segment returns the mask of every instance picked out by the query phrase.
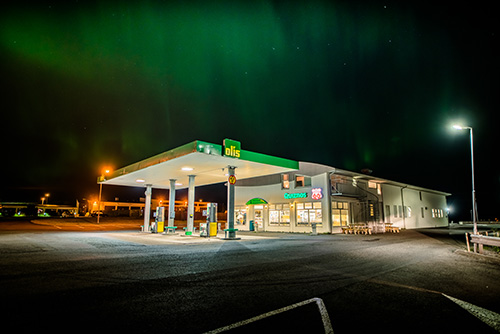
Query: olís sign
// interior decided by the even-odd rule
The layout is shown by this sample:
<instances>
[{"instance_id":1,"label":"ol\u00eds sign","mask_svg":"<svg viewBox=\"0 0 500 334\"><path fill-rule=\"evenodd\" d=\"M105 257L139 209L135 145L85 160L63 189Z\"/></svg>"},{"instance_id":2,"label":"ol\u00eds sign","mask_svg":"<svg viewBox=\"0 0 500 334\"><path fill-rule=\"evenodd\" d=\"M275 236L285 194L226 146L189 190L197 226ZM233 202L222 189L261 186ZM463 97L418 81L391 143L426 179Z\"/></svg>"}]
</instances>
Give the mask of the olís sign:
<instances>
[{"instance_id":1,"label":"ol\u00eds sign","mask_svg":"<svg viewBox=\"0 0 500 334\"><path fill-rule=\"evenodd\" d=\"M241 152L241 144L239 141L228 139L224 139L223 144L223 155L226 156L234 158L240 158Z\"/></svg>"}]
</instances>

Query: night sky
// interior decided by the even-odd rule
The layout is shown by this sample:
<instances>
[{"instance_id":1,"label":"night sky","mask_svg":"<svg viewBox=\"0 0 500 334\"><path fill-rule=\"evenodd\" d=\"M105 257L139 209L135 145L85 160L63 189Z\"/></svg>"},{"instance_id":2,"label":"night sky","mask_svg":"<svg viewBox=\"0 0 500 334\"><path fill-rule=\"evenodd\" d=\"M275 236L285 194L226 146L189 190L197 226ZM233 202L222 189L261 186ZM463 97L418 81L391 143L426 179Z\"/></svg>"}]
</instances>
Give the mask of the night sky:
<instances>
[{"instance_id":1,"label":"night sky","mask_svg":"<svg viewBox=\"0 0 500 334\"><path fill-rule=\"evenodd\" d=\"M65 203L98 195L96 179L104 166L119 168L197 139L217 143L228 137L241 141L242 149L303 161L315 162L358 172L368 167L375 176L452 193L448 200L452 219L470 219L471 201L471 176L469 132L450 129L457 122L473 127L476 186L479 219L500 217L500 167L498 161L498 122L499 78L497 13L491 1L455 2L387 1L256 1L119 1L15 2L3 5L0 15L1 116L1 181L0 201L38 201L48 191L52 203ZM143 189L110 189L104 190L106 198L135 199L143 195Z\"/></svg>"}]
</instances>

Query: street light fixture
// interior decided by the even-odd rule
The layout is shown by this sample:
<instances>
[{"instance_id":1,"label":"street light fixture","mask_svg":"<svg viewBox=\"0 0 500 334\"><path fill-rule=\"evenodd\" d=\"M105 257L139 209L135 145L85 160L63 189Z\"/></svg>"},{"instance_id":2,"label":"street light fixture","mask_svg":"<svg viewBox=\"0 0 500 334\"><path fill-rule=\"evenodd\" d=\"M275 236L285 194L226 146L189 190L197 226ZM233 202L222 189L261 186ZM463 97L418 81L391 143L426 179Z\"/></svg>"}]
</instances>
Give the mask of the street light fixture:
<instances>
[{"instance_id":1,"label":"street light fixture","mask_svg":"<svg viewBox=\"0 0 500 334\"><path fill-rule=\"evenodd\" d=\"M472 202L473 208L472 206L473 214L473 234L477 234L477 222L476 215L477 217L476 206L475 186L474 181L474 166L473 145L473 131L472 127L457 125L453 125L453 128L458 130L462 130L466 129L470 130L470 137L471 155L472 177Z\"/></svg>"}]
</instances>

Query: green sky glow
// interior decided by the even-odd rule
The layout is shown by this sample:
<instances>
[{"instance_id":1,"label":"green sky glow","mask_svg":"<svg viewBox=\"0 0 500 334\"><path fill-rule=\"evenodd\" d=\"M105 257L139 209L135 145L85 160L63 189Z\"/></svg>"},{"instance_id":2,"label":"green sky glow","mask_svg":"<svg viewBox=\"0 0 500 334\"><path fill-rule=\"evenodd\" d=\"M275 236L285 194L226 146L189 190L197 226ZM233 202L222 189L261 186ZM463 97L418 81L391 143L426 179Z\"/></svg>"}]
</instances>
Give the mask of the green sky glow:
<instances>
[{"instance_id":1,"label":"green sky glow","mask_svg":"<svg viewBox=\"0 0 500 334\"><path fill-rule=\"evenodd\" d=\"M122 166L196 139L219 142L225 137L239 139L247 149L298 160L315 161L353 170L364 168L380 169L389 160L399 159L404 152L423 149L442 141L440 126L451 117L470 117L470 110L485 109L485 87L473 86L470 82L489 78L484 71L490 64L478 60L473 72L464 72L464 68L470 68L474 47L488 57L491 31L463 40L473 33L457 19L440 22L438 14L428 17L426 7L395 6L374 2L351 2L315 1L286 3L270 1L187 2L127 1L58 5L38 4L9 6L1 15L0 44L4 71L10 86L4 102L12 111L4 121L24 127L29 134L8 133L12 140L26 139L54 148L43 154L37 151L29 156L42 160L46 155L69 166L86 165L89 171L105 160ZM32 172L26 179L34 180L48 174L61 175L57 168L45 167ZM423 137L422 127L428 129Z\"/></svg>"}]
</instances>

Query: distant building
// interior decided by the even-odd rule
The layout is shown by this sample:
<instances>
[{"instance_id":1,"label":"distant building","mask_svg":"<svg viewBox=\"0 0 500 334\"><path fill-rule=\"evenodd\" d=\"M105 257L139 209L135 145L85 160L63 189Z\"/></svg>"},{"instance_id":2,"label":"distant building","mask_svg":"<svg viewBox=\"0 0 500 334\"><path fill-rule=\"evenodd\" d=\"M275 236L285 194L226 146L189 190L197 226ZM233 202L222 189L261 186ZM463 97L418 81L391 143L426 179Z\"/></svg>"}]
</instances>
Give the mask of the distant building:
<instances>
[{"instance_id":1,"label":"distant building","mask_svg":"<svg viewBox=\"0 0 500 334\"><path fill-rule=\"evenodd\" d=\"M58 217L62 216L66 217L77 216L79 209L79 203L77 200L75 206L68 205L48 204L43 204L28 202L0 202L0 217L37 217L35 216L44 217Z\"/></svg>"},{"instance_id":2,"label":"distant building","mask_svg":"<svg viewBox=\"0 0 500 334\"><path fill-rule=\"evenodd\" d=\"M131 202L109 201L87 201L88 213L91 215L96 215L99 210L102 215L118 217L118 216L127 217L143 217L145 205L144 198L142 202ZM184 220L186 219L187 205L187 201L175 201L175 206L176 218ZM151 199L151 214L155 211L157 207L165 207L168 211L169 204L169 200ZM201 219L204 210L207 206L207 202L197 201L195 204L195 213L197 219Z\"/></svg>"}]
</instances>

